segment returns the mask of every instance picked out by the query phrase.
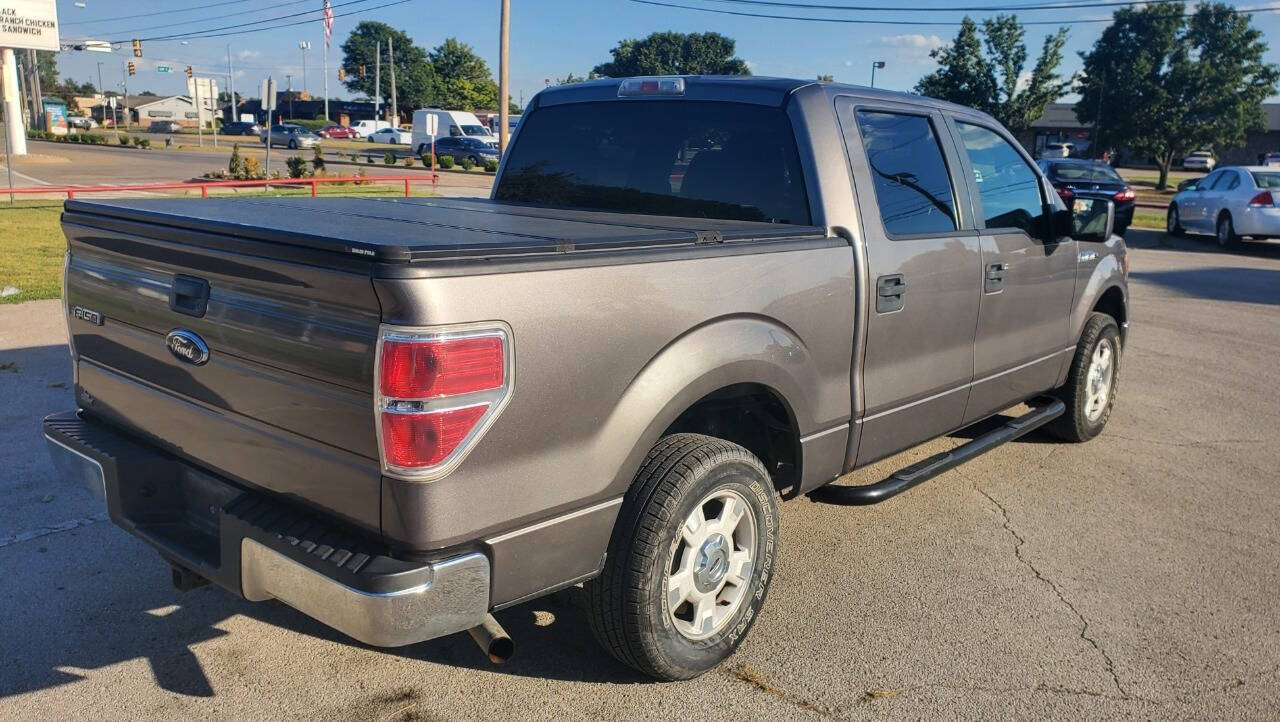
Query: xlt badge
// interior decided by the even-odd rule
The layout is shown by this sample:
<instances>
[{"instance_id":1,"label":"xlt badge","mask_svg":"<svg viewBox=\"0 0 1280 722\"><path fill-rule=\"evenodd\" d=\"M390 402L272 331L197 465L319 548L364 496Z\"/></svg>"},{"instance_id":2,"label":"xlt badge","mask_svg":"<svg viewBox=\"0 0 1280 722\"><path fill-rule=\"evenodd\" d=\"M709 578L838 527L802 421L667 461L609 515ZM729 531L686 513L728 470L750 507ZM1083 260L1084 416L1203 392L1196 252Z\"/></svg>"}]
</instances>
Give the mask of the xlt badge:
<instances>
[{"instance_id":1,"label":"xlt badge","mask_svg":"<svg viewBox=\"0 0 1280 722\"><path fill-rule=\"evenodd\" d=\"M72 315L76 318L80 319L97 326L103 325L103 317L99 312L79 306L75 306L72 310Z\"/></svg>"}]
</instances>

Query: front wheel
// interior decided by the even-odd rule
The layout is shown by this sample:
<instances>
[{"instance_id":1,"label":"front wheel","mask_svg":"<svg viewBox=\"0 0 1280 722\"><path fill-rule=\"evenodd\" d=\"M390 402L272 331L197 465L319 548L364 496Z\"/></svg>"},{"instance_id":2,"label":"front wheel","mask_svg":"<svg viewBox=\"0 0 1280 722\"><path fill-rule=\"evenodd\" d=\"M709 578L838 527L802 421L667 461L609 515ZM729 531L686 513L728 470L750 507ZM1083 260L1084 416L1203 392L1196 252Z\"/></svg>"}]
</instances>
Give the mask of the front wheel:
<instances>
[{"instance_id":1,"label":"front wheel","mask_svg":"<svg viewBox=\"0 0 1280 722\"><path fill-rule=\"evenodd\" d=\"M720 439L696 434L676 434L662 438L648 454L624 500L614 528L602 574L585 585L589 620L596 639L618 660L646 674L664 680L691 679L713 668L736 651L759 614L771 582L777 550L778 510L770 479L761 462L743 447Z\"/></svg>"},{"instance_id":2,"label":"front wheel","mask_svg":"<svg viewBox=\"0 0 1280 722\"><path fill-rule=\"evenodd\" d=\"M296 150L298 147L297 141L295 140L290 140L288 144L288 148L292 150Z\"/></svg>"},{"instance_id":3,"label":"front wheel","mask_svg":"<svg viewBox=\"0 0 1280 722\"><path fill-rule=\"evenodd\" d=\"M1066 405L1065 413L1046 426L1046 431L1063 440L1073 442L1087 441L1100 434L1109 419L1114 404L1121 358L1119 327L1112 316L1093 312L1087 321L1076 350L1066 383L1056 394Z\"/></svg>"}]
</instances>

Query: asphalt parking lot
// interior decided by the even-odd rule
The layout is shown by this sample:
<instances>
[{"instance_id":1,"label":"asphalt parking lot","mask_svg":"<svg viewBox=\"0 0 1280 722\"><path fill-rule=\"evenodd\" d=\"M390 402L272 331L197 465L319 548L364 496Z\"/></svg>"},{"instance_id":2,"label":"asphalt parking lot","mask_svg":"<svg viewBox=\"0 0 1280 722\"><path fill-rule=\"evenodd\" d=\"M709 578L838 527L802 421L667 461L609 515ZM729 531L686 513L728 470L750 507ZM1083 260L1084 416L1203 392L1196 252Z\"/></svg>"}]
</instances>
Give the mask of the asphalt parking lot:
<instances>
[{"instance_id":1,"label":"asphalt parking lot","mask_svg":"<svg viewBox=\"0 0 1280 722\"><path fill-rule=\"evenodd\" d=\"M92 495L53 473L38 427L43 415L70 407L69 364L57 300L0 307L0 499L0 718L351 718L374 719L590 718L781 719L810 718L1275 718L1280 692L1280 246L1256 245L1225 254L1210 242L1133 230L1131 325L1115 412L1104 435L1086 445L1062 445L1037 436L1013 443L878 507L841 508L797 500L784 504L778 572L763 616L736 657L695 682L658 684L634 674L595 647L574 589L497 614L517 643L516 657L504 667L490 667L465 633L395 651L361 647L282 605L250 604L211 587L184 594L172 589L166 565L145 546L110 525ZM844 481L872 481L909 459L898 457ZM907 455L917 459L959 439L944 439Z\"/></svg>"}]
</instances>

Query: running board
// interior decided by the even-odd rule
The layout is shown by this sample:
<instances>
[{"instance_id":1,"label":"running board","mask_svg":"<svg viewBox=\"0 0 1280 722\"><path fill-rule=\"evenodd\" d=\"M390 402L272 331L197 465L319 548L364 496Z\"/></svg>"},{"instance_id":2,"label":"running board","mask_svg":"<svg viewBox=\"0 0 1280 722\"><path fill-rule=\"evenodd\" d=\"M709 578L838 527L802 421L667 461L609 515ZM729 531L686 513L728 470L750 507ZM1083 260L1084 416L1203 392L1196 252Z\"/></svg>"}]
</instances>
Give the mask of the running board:
<instances>
[{"instance_id":1,"label":"running board","mask_svg":"<svg viewBox=\"0 0 1280 722\"><path fill-rule=\"evenodd\" d=\"M809 497L812 501L841 505L869 505L882 502L979 456L1007 442L1019 438L1065 413L1065 406L1061 400L1046 398L1047 403L1022 416L1011 420L991 431L952 449L935 455L897 471L878 483L857 486L827 485L810 492Z\"/></svg>"}]
</instances>

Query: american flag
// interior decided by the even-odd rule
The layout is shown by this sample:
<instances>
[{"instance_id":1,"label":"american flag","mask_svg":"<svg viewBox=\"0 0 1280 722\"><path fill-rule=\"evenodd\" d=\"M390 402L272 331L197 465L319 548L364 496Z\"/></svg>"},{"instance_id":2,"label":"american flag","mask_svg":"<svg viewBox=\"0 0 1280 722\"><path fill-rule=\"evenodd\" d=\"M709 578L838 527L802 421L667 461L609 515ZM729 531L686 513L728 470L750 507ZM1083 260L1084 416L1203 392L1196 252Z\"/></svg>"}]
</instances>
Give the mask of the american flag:
<instances>
[{"instance_id":1,"label":"american flag","mask_svg":"<svg viewBox=\"0 0 1280 722\"><path fill-rule=\"evenodd\" d=\"M323 17L326 45L329 45L331 39L334 16L329 0L324 0Z\"/></svg>"}]
</instances>

